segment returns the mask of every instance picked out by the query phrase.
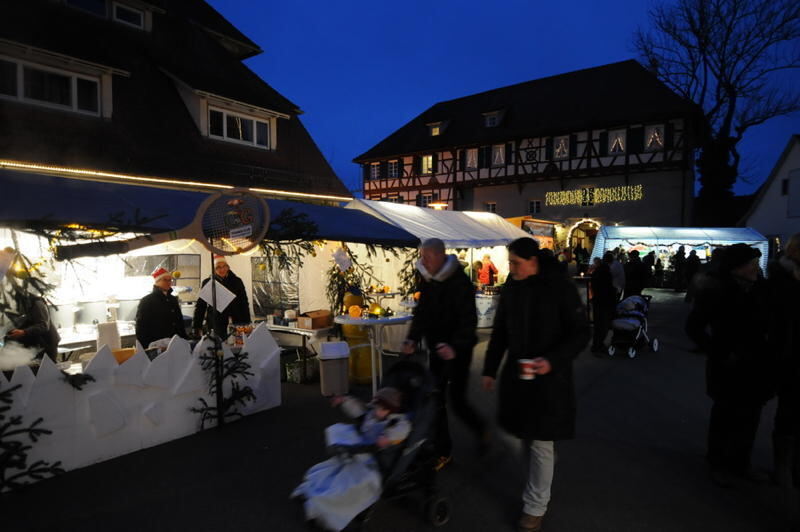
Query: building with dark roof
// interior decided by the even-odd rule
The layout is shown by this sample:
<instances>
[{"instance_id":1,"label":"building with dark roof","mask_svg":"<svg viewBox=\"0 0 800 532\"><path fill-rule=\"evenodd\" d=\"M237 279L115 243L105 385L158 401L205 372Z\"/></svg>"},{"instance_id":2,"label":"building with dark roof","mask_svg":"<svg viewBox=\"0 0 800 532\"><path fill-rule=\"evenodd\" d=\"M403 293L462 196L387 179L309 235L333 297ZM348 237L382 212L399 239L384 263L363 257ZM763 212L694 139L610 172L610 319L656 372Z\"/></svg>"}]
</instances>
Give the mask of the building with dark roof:
<instances>
[{"instance_id":1,"label":"building with dark roof","mask_svg":"<svg viewBox=\"0 0 800 532\"><path fill-rule=\"evenodd\" d=\"M464 210L488 210L506 217L530 215L560 222L568 245L589 244L598 224L683 226L689 222L693 193L693 152L702 122L702 113L697 106L674 93L637 62L630 60L508 86L435 104L353 161L362 165L364 198Z\"/></svg>"},{"instance_id":2,"label":"building with dark roof","mask_svg":"<svg viewBox=\"0 0 800 532\"><path fill-rule=\"evenodd\" d=\"M97 172L162 179L178 186L185 182L197 187L207 183L269 189L276 196L298 197L307 194L349 197L348 189L340 182L300 120L301 109L250 70L242 61L262 50L204 1L192 0L30 0L6 3L0 33L0 165L15 167L50 167Z\"/></svg>"}]
</instances>

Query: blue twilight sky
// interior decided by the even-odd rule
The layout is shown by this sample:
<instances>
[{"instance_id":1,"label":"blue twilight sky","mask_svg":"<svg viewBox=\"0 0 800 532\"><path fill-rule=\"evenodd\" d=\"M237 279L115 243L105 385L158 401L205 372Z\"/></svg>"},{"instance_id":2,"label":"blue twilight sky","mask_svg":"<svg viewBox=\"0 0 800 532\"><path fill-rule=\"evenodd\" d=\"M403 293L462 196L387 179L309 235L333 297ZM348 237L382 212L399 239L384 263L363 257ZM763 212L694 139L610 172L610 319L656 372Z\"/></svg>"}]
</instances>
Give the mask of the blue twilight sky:
<instances>
[{"instance_id":1,"label":"blue twilight sky","mask_svg":"<svg viewBox=\"0 0 800 532\"><path fill-rule=\"evenodd\" d=\"M533 79L633 58L632 35L637 27L648 25L648 10L656 0L573 0L562 2L538 0L453 1L321 0L208 0L211 5L265 51L246 62L259 76L305 111L301 118L336 173L351 190L360 189L360 171L351 160L436 102ZM744 177L734 189L739 195L753 192L769 173L791 135L800 132L800 115L775 119L749 131L740 146ZM787 75L787 83L800 84L800 71Z\"/></svg>"}]
</instances>

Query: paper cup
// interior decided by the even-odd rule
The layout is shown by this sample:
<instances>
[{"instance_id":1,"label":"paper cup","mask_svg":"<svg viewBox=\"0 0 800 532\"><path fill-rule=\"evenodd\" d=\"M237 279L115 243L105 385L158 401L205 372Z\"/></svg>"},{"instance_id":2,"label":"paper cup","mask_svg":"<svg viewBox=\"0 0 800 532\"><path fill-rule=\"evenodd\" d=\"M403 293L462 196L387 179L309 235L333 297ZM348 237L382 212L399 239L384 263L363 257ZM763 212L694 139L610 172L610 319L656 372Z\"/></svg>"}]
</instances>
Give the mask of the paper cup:
<instances>
[{"instance_id":1,"label":"paper cup","mask_svg":"<svg viewBox=\"0 0 800 532\"><path fill-rule=\"evenodd\" d=\"M534 366L534 359L518 359L519 377L522 380L531 380L535 379Z\"/></svg>"}]
</instances>

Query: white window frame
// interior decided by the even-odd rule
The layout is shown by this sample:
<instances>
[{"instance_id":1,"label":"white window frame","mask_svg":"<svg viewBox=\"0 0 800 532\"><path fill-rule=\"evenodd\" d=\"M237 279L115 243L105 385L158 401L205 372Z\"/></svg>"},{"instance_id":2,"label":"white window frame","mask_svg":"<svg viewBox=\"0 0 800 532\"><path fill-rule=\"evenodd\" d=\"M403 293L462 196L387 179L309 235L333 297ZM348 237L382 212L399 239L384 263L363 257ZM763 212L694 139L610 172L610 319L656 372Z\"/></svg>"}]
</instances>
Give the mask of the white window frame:
<instances>
[{"instance_id":1,"label":"white window frame","mask_svg":"<svg viewBox=\"0 0 800 532\"><path fill-rule=\"evenodd\" d=\"M485 211L488 212L492 213L496 213L497 206L496 202L485 202L484 205Z\"/></svg>"},{"instance_id":2,"label":"white window frame","mask_svg":"<svg viewBox=\"0 0 800 532\"><path fill-rule=\"evenodd\" d=\"M622 129L616 130L609 130L608 135L608 155L620 155L625 154L627 149L627 145L626 130ZM618 139L620 142L620 150L614 151L614 148Z\"/></svg>"},{"instance_id":3,"label":"white window frame","mask_svg":"<svg viewBox=\"0 0 800 532\"><path fill-rule=\"evenodd\" d=\"M433 154L423 155L421 159L420 169L421 175L431 175L434 173L433 164Z\"/></svg>"},{"instance_id":4,"label":"white window frame","mask_svg":"<svg viewBox=\"0 0 800 532\"><path fill-rule=\"evenodd\" d=\"M644 145L644 150L650 152L663 150L665 146L665 138L664 133L665 129L664 125L652 125L650 126L646 126L645 130ZM654 132L657 131L660 138L661 144L660 146L652 147L649 143L650 139Z\"/></svg>"},{"instance_id":5,"label":"white window frame","mask_svg":"<svg viewBox=\"0 0 800 532\"><path fill-rule=\"evenodd\" d=\"M420 193L420 197L419 206L423 208L428 208L429 204L433 202L433 194L431 193Z\"/></svg>"},{"instance_id":6,"label":"white window frame","mask_svg":"<svg viewBox=\"0 0 800 532\"><path fill-rule=\"evenodd\" d=\"M542 200L537 199L533 199L528 201L528 214L540 214L542 211Z\"/></svg>"},{"instance_id":7,"label":"white window frame","mask_svg":"<svg viewBox=\"0 0 800 532\"><path fill-rule=\"evenodd\" d=\"M380 179L380 163L371 163L370 166L370 179L374 180L379 179Z\"/></svg>"},{"instance_id":8,"label":"white window frame","mask_svg":"<svg viewBox=\"0 0 800 532\"><path fill-rule=\"evenodd\" d=\"M90 116L101 116L103 98L102 91L103 85L100 78L79 73L6 56L0 54L0 59L16 64L16 96L0 94L0 99L15 101L47 108L67 111ZM24 97L24 68L26 67L70 78L71 105L66 105ZM97 84L97 111L89 111L78 108L78 95L77 82L78 78Z\"/></svg>"},{"instance_id":9,"label":"white window frame","mask_svg":"<svg viewBox=\"0 0 800 532\"><path fill-rule=\"evenodd\" d=\"M478 148L470 148L466 150L465 163L465 169L472 170L477 169L478 165Z\"/></svg>"},{"instance_id":10,"label":"white window frame","mask_svg":"<svg viewBox=\"0 0 800 532\"><path fill-rule=\"evenodd\" d=\"M393 161L389 161L388 164L387 174L388 178L400 178L400 160L395 160Z\"/></svg>"},{"instance_id":11,"label":"white window frame","mask_svg":"<svg viewBox=\"0 0 800 532\"><path fill-rule=\"evenodd\" d=\"M113 20L118 23L141 30L145 30L145 13L144 11L119 2L112 2L111 11L111 15ZM139 14L141 18L141 25L132 24L124 20L117 18L117 7L121 7L130 11L135 12Z\"/></svg>"},{"instance_id":12,"label":"white window frame","mask_svg":"<svg viewBox=\"0 0 800 532\"><path fill-rule=\"evenodd\" d=\"M505 145L492 145L492 157L491 166L495 167L499 167L504 166L507 164L505 160Z\"/></svg>"},{"instance_id":13,"label":"white window frame","mask_svg":"<svg viewBox=\"0 0 800 532\"><path fill-rule=\"evenodd\" d=\"M230 111L220 107L209 105L207 111L207 133L208 137L214 139L259 149L271 150L273 144L271 119L266 119L242 113ZM228 137L227 134L227 118L229 115L253 121L252 141L246 141ZM223 136L212 134L211 129L211 120L210 115L212 111L223 113ZM267 141L266 146L257 143L257 122L265 123L267 130Z\"/></svg>"},{"instance_id":14,"label":"white window frame","mask_svg":"<svg viewBox=\"0 0 800 532\"><path fill-rule=\"evenodd\" d=\"M569 156L569 143L570 141L569 136L565 135L565 136L554 137L553 142L553 159L558 160L567 159ZM563 154L558 152L560 148L563 142L564 147Z\"/></svg>"}]
</instances>

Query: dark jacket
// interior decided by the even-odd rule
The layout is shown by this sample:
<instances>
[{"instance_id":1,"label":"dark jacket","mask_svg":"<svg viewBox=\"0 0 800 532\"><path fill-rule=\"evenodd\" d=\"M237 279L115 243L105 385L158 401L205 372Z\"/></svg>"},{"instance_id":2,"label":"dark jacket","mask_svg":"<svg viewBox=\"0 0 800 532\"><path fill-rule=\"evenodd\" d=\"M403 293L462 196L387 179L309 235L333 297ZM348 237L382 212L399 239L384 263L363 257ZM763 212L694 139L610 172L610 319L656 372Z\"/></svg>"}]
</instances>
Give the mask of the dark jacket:
<instances>
[{"instance_id":1,"label":"dark jacket","mask_svg":"<svg viewBox=\"0 0 800 532\"><path fill-rule=\"evenodd\" d=\"M215 322L215 331L222 338L226 337L228 333L227 329L230 319L232 323L243 324L250 323L251 318L246 290L243 281L230 270L224 279L215 275L216 282L235 294L235 298L223 312L217 314L217 318ZM193 329L199 329L211 321L211 317L214 309L202 299L197 299L193 320ZM202 281L202 288L209 282L210 277Z\"/></svg>"},{"instance_id":2,"label":"dark jacket","mask_svg":"<svg viewBox=\"0 0 800 532\"><path fill-rule=\"evenodd\" d=\"M593 302L596 304L613 307L617 300L616 293L613 283L612 275L608 263L603 262L592 272L590 281L593 297Z\"/></svg>"},{"instance_id":3,"label":"dark jacket","mask_svg":"<svg viewBox=\"0 0 800 532\"><path fill-rule=\"evenodd\" d=\"M183 338L187 338L183 318L178 299L172 295L172 289L166 294L159 288L154 286L152 292L140 300L136 315L136 338L146 350L150 343L158 339L169 338L176 334Z\"/></svg>"},{"instance_id":4,"label":"dark jacket","mask_svg":"<svg viewBox=\"0 0 800 532\"><path fill-rule=\"evenodd\" d=\"M624 291L625 297L633 295L640 295L647 284L648 269L639 257L633 257L624 265L625 277L625 287Z\"/></svg>"},{"instance_id":5,"label":"dark jacket","mask_svg":"<svg viewBox=\"0 0 800 532\"><path fill-rule=\"evenodd\" d=\"M417 342L424 338L429 349L433 351L438 343L447 343L453 347L457 356L471 356L472 349L477 342L476 332L477 318L474 286L463 271L454 255L450 255L438 273L430 278L425 272L419 286L420 296L409 331L408 338Z\"/></svg>"},{"instance_id":6,"label":"dark jacket","mask_svg":"<svg viewBox=\"0 0 800 532\"><path fill-rule=\"evenodd\" d=\"M498 422L502 428L521 439L553 440L574 438L576 403L573 383L572 362L587 344L590 334L585 311L576 288L570 280L556 271L546 271L521 281L508 280L502 290L493 329L486 355L483 376L495 377L506 352L507 359L499 381L498 404ZM547 357L553 370L545 375L538 375L531 381L519 380L517 359Z\"/></svg>"},{"instance_id":7,"label":"dark jacket","mask_svg":"<svg viewBox=\"0 0 800 532\"><path fill-rule=\"evenodd\" d=\"M800 266L785 257L770 262L768 269L769 276L767 282L770 315L769 324L769 339L770 351L776 354L780 378L783 387L797 386L800 381L800 279L796 277L800 271Z\"/></svg>"},{"instance_id":8,"label":"dark jacket","mask_svg":"<svg viewBox=\"0 0 800 532\"><path fill-rule=\"evenodd\" d=\"M776 390L775 358L767 344L768 313L766 284L760 280L753 283L744 283L725 273L700 274L697 280L695 302L686 322L686 333L707 355L706 374L707 394L716 401L744 401L750 403L763 403L772 397Z\"/></svg>"},{"instance_id":9,"label":"dark jacket","mask_svg":"<svg viewBox=\"0 0 800 532\"><path fill-rule=\"evenodd\" d=\"M21 315L15 327L25 331L25 335L19 340L22 345L40 350L36 357L41 357L43 353L47 354L53 361L57 360L57 350L60 338L56 325L52 321L46 304L42 298L34 296L29 297L17 302Z\"/></svg>"}]
</instances>

